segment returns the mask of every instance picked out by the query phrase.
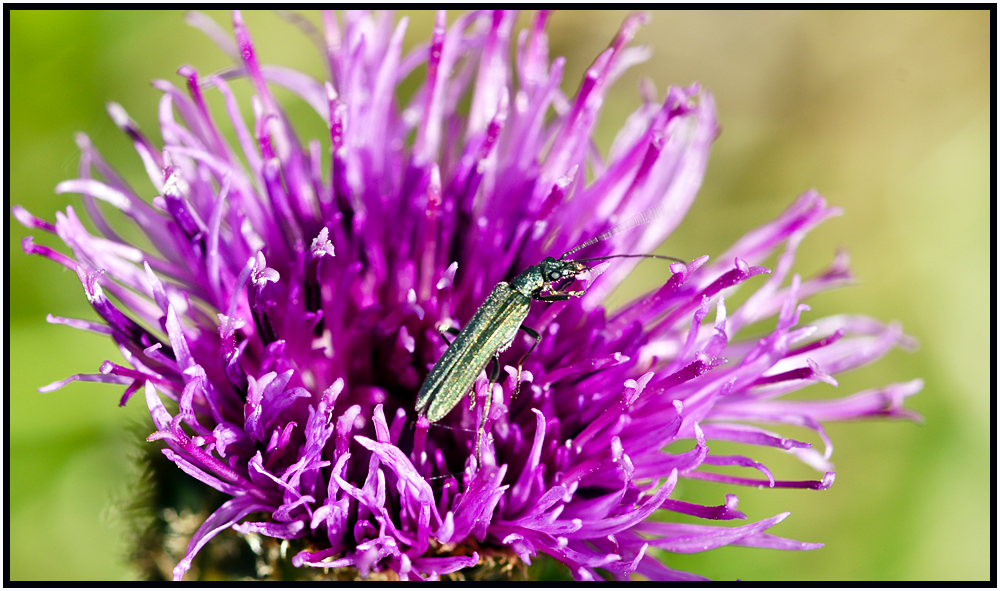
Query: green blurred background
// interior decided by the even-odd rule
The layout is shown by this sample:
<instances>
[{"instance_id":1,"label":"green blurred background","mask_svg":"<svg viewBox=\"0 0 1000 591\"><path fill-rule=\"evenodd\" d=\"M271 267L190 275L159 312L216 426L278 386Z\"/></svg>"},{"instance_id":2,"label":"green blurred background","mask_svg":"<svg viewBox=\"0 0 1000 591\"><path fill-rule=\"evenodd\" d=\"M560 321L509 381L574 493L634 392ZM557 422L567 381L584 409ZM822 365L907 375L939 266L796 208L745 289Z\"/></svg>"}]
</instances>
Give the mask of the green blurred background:
<instances>
[{"instance_id":1,"label":"green blurred background","mask_svg":"<svg viewBox=\"0 0 1000 591\"><path fill-rule=\"evenodd\" d=\"M907 405L926 416L925 424L874 421L827 425L836 448L837 482L829 491L735 489L701 483L681 483L680 498L719 505L726 491L739 494L740 508L754 520L792 511L771 533L827 545L809 553L729 547L691 556L667 556L670 566L718 579L943 580L990 579L992 555L990 341L991 20L989 12L677 12L655 13L636 41L653 47L653 59L630 70L612 91L599 124L598 143L604 152L627 114L638 105L637 80L651 77L662 95L668 85L700 82L714 94L723 132L715 144L702 191L686 220L661 250L679 256L718 255L743 233L779 214L801 191L814 187L846 212L812 233L800 249L796 270L806 276L826 266L839 246L849 247L858 285L815 297L806 320L844 311L897 320L921 343L917 352L894 351L877 364L841 376L838 391L816 391L827 397L921 376L927 386ZM150 423L141 399L118 409L121 388L77 383L55 393L39 394L36 388L76 372L95 372L104 359L121 360L109 340L45 322L45 313L93 319L76 275L38 257L25 257L19 243L28 232L9 216L9 285L8 510L9 579L128 579L123 503L135 474L129 459L135 453L129 425ZM190 63L206 74L229 65L227 59L177 12L14 12L9 12L9 205L21 204L45 220L80 198L53 194L56 183L75 176L79 158L72 134L81 130L146 198L153 195L138 158L104 112L107 101L118 101L158 144L156 113L160 94L148 82L159 77L181 84L175 68ZM551 17L551 54L568 57L563 89L572 94L585 68L613 36L625 13L568 12ZM261 60L324 76L316 49L299 31L270 12L246 14ZM323 133L301 101L287 103L304 136ZM767 458L780 478L817 478L796 462ZM432 15L413 13L407 46L427 37ZM643 265L629 289L647 289L662 281L662 270ZM228 13L210 15L231 31ZM631 296L613 294L611 306ZM46 245L58 242L32 231Z\"/></svg>"}]
</instances>

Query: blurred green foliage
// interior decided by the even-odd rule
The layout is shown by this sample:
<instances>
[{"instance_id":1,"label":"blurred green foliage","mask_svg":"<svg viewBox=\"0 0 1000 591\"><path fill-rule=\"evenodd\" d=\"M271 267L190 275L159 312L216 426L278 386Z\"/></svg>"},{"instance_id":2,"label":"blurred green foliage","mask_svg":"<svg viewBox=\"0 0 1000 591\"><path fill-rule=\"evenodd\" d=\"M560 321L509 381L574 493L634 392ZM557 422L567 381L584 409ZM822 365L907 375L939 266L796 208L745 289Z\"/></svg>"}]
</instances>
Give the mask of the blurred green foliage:
<instances>
[{"instance_id":1,"label":"blurred green foliage","mask_svg":"<svg viewBox=\"0 0 1000 591\"><path fill-rule=\"evenodd\" d=\"M806 319L847 312L899 320L922 344L914 354L896 350L874 365L840 376L839 395L922 376L926 388L908 404L927 418L925 424L869 422L830 425L838 479L829 491L735 489L684 480L677 491L683 499L720 505L727 491L739 494L740 508L754 520L792 511L771 533L827 545L812 553L725 548L695 555L667 555L668 565L719 579L960 580L990 578L991 453L990 326L976 314L991 307L989 269L991 202L991 20L989 12L781 12L657 12L636 39L653 47L653 58L626 73L606 101L597 140L603 151L638 100L638 77L652 77L662 95L668 85L698 81L715 95L723 132L715 145L702 191L686 220L660 251L678 256L717 255L743 233L772 218L806 188L815 187L846 213L815 231L799 250L796 270L806 276L825 267L838 247L849 248L859 285L813 298ZM9 273L9 579L130 579L121 502L130 489L131 423L150 423L140 398L119 410L121 388L79 383L42 395L35 389L72 373L96 371L103 359L120 359L109 340L43 322L46 314L93 318L75 274L49 262L22 254L19 241L29 233L11 218L7 262ZM177 12L9 12L9 205L20 204L46 220L80 199L52 192L58 182L75 176L78 156L72 133L83 130L124 177L152 198L140 160L103 111L108 101L118 101L156 143L159 94L148 83L158 77L180 84L175 68L188 63L207 73L227 66L226 58ZM612 37L624 14L570 12L553 14L550 28L551 54L568 57L563 89L573 93L585 68ZM324 76L321 58L306 37L271 13L246 15L261 59ZM608 304L614 306L663 281L663 271L645 262ZM781 478L817 477L785 456L766 459ZM412 12L407 43L427 37L433 15ZM304 135L323 135L302 105L290 102L289 110ZM228 14L211 14L229 30Z\"/></svg>"}]
</instances>

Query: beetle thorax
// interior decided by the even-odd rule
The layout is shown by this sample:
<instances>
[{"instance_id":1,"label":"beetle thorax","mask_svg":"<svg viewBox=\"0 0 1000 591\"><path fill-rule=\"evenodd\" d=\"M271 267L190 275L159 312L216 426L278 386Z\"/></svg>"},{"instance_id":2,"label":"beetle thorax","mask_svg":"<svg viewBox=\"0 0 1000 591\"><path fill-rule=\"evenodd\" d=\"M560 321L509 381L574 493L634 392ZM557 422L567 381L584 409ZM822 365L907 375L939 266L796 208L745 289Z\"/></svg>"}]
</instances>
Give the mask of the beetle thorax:
<instances>
[{"instance_id":1,"label":"beetle thorax","mask_svg":"<svg viewBox=\"0 0 1000 591\"><path fill-rule=\"evenodd\" d=\"M529 267L512 280L510 284L511 288L519 292L529 298L534 298L544 287L542 272L539 265L535 265Z\"/></svg>"}]
</instances>

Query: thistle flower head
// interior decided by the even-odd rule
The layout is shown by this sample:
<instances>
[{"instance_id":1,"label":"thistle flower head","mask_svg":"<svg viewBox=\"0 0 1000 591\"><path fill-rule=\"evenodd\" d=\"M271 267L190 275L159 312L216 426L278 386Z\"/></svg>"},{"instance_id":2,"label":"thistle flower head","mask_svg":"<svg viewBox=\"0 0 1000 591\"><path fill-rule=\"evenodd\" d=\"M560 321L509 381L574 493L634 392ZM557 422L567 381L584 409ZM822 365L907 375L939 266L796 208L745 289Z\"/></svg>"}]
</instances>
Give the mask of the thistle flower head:
<instances>
[{"instance_id":1,"label":"thistle flower head","mask_svg":"<svg viewBox=\"0 0 1000 591\"><path fill-rule=\"evenodd\" d=\"M205 76L188 66L179 69L186 89L159 80L161 146L154 145L117 104L108 111L132 140L158 196L148 204L107 164L83 135L80 177L59 184L57 192L80 194L95 236L70 207L51 224L14 208L21 223L59 235L73 256L25 240L24 248L75 270L100 321L49 319L110 335L129 366L105 361L100 374L73 376L48 388L79 379L125 385L121 405L141 390L166 457L185 473L229 497L197 530L173 575L180 580L201 548L223 529L294 542L294 566L392 573L402 579L436 578L505 552L528 564L540 552L566 563L576 578L645 576L657 580L695 577L669 568L650 548L688 554L730 544L786 549L818 548L764 533L788 513L744 525L682 524L669 520L673 512L722 522L745 519L731 494L721 506L707 507L671 498L680 477L740 485L821 489L832 485L831 445L821 423L867 416L912 417L901 403L921 388L919 380L823 401L785 400L785 395L878 358L893 346L909 343L899 326L857 316L834 316L803 326L799 321L807 296L851 281L845 254L816 277L803 279L791 272L797 245L812 228L838 212L813 191L803 195L774 221L748 233L720 257L663 265L664 285L609 314L600 303L637 262L630 257L593 261L572 285L580 297L532 304L525 323L541 336L519 375L515 365L532 341L518 335L499 358L504 370L496 384L480 369L471 393L435 424L415 411L417 391L447 346L437 328L465 326L495 285L612 229L606 237L572 254L572 260L651 251L675 230L697 194L717 127L712 95L697 86L669 89L661 100L650 86L604 158L590 139L607 89L625 69L647 57L644 49L628 46L643 16L630 16L569 97L560 90L564 61L548 58L544 12L519 32L512 13L479 11L460 16L450 27L440 14L430 40L403 54L405 22L382 14L325 15L323 33L330 81L261 63L239 12L233 18L235 40L201 15L191 16L237 63L231 71ZM270 90L277 84L302 97L328 126L330 138L302 140ZM751 457L756 445L786 450L824 475L813 481L783 481ZM114 233L99 200L137 226L149 244L136 247ZM821 448L764 429L761 424L802 426L817 433ZM236 102L228 80L246 78L255 91L250 110ZM712 441L744 443L748 456L711 454ZM728 311L725 297L740 288L756 290L739 307ZM658 218L622 232L614 227L654 210ZM226 112L213 114L204 101L207 93L221 93ZM407 79L421 80L415 94L403 101L396 90ZM713 466L743 466L746 476L722 475ZM771 331L761 339L743 336L755 322ZM479 456L474 452L480 424L485 434ZM777 253L773 270L759 265Z\"/></svg>"}]
</instances>

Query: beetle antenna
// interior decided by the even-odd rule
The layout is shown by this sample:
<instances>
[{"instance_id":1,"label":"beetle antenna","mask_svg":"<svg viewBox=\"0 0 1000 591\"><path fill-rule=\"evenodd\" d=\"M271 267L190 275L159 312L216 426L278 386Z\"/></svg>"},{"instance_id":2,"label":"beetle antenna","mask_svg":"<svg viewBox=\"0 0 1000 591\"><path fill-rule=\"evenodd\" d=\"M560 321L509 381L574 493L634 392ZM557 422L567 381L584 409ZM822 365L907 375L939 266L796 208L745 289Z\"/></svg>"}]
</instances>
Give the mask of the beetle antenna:
<instances>
[{"instance_id":1,"label":"beetle antenna","mask_svg":"<svg viewBox=\"0 0 1000 591\"><path fill-rule=\"evenodd\" d=\"M679 258L664 255L650 254L618 254L612 255L579 259L571 259L580 262L586 262L604 260L615 258L651 258L667 260L678 262L686 264L686 261Z\"/></svg>"},{"instance_id":2,"label":"beetle antenna","mask_svg":"<svg viewBox=\"0 0 1000 591\"><path fill-rule=\"evenodd\" d=\"M643 225L659 217L663 214L663 210L662 206L657 206L643 211L637 215L595 237L588 240L564 253L558 260L563 260L568 256L592 245L606 240L616 235L641 225ZM644 256L642 255L617 255L620 256ZM598 260L596 259L580 259L583 260Z\"/></svg>"},{"instance_id":3,"label":"beetle antenna","mask_svg":"<svg viewBox=\"0 0 1000 591\"><path fill-rule=\"evenodd\" d=\"M424 477L424 481L425 480L429 482L432 481L458 477L464 474L464 472L457 472L455 473L447 474L438 476Z\"/></svg>"}]
</instances>

